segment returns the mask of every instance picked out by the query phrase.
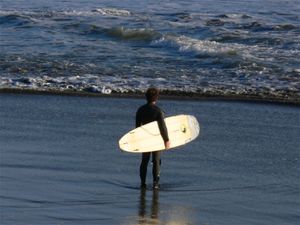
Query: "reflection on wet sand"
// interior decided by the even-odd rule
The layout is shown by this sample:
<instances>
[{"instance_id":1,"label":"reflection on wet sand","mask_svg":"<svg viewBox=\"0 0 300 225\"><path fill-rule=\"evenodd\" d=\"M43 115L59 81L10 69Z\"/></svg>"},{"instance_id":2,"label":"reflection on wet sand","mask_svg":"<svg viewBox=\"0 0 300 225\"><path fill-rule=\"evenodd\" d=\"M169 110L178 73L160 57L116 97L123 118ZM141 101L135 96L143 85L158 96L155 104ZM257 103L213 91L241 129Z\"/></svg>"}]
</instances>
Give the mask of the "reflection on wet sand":
<instances>
[{"instance_id":1,"label":"reflection on wet sand","mask_svg":"<svg viewBox=\"0 0 300 225\"><path fill-rule=\"evenodd\" d=\"M171 206L165 204L161 205L159 199L159 190L148 191L148 193L146 189L141 189L139 197L138 216L137 221L132 224L145 225L189 225L194 223L191 220L192 214L191 216L190 208L185 208L187 207L176 205L178 206ZM147 203L147 193L152 194L151 203Z\"/></svg>"},{"instance_id":2,"label":"reflection on wet sand","mask_svg":"<svg viewBox=\"0 0 300 225\"><path fill-rule=\"evenodd\" d=\"M151 224L156 225L160 224L159 217L158 219L159 207L159 190L153 190L152 196L151 207L151 211L147 212L146 190L147 189L141 189L140 193L139 206L139 213L138 224L142 225Z\"/></svg>"}]
</instances>

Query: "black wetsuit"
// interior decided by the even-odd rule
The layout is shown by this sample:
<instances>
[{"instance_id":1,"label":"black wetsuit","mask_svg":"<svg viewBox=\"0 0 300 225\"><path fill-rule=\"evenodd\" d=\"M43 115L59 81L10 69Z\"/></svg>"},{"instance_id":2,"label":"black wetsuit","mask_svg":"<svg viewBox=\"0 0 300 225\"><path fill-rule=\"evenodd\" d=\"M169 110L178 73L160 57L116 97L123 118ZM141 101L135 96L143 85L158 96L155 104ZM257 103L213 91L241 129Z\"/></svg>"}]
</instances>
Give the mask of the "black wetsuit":
<instances>
[{"instance_id":1,"label":"black wetsuit","mask_svg":"<svg viewBox=\"0 0 300 225\"><path fill-rule=\"evenodd\" d=\"M158 126L162 137L164 141L165 142L169 141L168 133L165 122L164 121L164 116L162 111L159 107L154 104L150 103L147 103L139 108L136 114L136 127L155 121L159 122L158 123ZM152 158L153 168L152 172L153 176L153 181L154 183L158 183L159 179L160 169L161 160L160 159L160 151L154 151L156 152L152 152ZM140 172L141 184L144 185L146 181L147 169L148 163L150 158L151 152L147 153L143 153L142 156L142 161L140 167Z\"/></svg>"}]
</instances>

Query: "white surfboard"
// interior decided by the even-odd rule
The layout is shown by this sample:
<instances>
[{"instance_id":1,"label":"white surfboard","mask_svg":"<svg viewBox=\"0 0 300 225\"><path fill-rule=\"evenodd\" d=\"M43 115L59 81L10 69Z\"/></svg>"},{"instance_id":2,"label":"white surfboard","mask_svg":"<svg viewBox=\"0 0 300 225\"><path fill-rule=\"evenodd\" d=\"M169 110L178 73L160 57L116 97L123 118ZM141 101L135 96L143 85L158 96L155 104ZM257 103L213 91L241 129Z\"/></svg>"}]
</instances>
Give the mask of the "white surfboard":
<instances>
[{"instance_id":1,"label":"white surfboard","mask_svg":"<svg viewBox=\"0 0 300 225\"><path fill-rule=\"evenodd\" d=\"M159 130L157 121L156 121L146 124L131 131L124 135L119 141L119 145L120 149L127 152L138 153L149 152L156 151L165 150L164 142L161 135ZM170 141L170 148L174 148L187 143L193 140L198 136L200 132L200 128L199 124L197 120L194 116L188 115L179 115L170 117L164 119L167 127Z\"/></svg>"}]
</instances>

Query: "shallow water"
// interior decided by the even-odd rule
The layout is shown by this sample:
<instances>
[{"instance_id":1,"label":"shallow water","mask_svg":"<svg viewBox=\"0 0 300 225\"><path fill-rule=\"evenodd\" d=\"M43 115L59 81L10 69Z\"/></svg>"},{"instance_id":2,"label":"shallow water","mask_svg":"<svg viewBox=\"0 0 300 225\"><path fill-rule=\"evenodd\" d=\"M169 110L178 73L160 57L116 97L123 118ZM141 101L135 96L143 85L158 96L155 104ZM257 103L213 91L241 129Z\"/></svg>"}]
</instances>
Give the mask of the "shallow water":
<instances>
[{"instance_id":1,"label":"shallow water","mask_svg":"<svg viewBox=\"0 0 300 225\"><path fill-rule=\"evenodd\" d=\"M257 95L262 97L299 98L300 82L299 78L300 66L300 9L298 0L283 1L279 0L226 1L218 0L211 5L211 1L189 1L189 4L181 1L94 1L71 0L61 1L29 1L25 4L21 1L2 0L0 12L1 45L0 60L0 88L20 88L46 90L100 92L104 86L115 92L138 92L152 84L164 90L192 93L200 95L207 94L227 96L232 94L240 96L249 95Z\"/></svg>"},{"instance_id":2,"label":"shallow water","mask_svg":"<svg viewBox=\"0 0 300 225\"><path fill-rule=\"evenodd\" d=\"M299 173L299 107L280 105L233 102L203 101L179 101L161 100L159 105L165 110L167 116L184 113L195 115L201 124L201 136L186 146L163 153L162 160L161 189L155 192L151 190L151 173L148 173L148 189L144 192L139 189L138 169L140 161L140 155L119 152L117 143L119 138L134 126L135 109L145 102L139 99L96 98L0 94L0 178L0 220L2 225L41 224L171 224L228 224L257 225L262 224L283 225L296 225L299 221L300 194Z\"/></svg>"}]
</instances>

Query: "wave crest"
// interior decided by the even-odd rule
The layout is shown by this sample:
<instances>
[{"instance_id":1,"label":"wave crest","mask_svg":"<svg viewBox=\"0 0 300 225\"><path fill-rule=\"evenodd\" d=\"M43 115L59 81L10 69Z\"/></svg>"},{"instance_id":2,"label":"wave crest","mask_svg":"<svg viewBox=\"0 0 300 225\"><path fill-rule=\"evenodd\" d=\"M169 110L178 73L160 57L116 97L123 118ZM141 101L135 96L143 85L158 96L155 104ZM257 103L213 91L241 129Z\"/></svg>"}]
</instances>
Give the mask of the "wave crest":
<instances>
[{"instance_id":1,"label":"wave crest","mask_svg":"<svg viewBox=\"0 0 300 225\"><path fill-rule=\"evenodd\" d=\"M107 34L113 37L118 38L124 40L134 40L151 41L160 37L161 36L160 33L159 33L152 29L141 28L139 29L128 29L121 27L116 27L118 28L113 28L107 31Z\"/></svg>"},{"instance_id":2,"label":"wave crest","mask_svg":"<svg viewBox=\"0 0 300 225\"><path fill-rule=\"evenodd\" d=\"M236 55L237 53L237 48L240 47L236 44L225 44L219 43L215 41L201 40L192 38L185 36L181 36L177 37L177 36L166 35L155 42L157 44L166 44L168 45L177 47L181 52L191 52L196 54L197 55L217 55L221 54Z\"/></svg>"}]
</instances>

